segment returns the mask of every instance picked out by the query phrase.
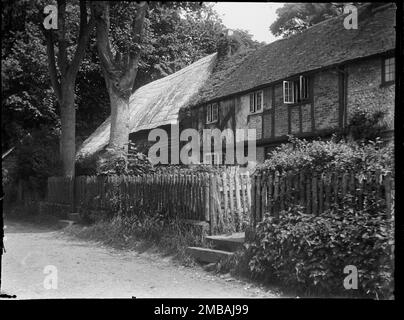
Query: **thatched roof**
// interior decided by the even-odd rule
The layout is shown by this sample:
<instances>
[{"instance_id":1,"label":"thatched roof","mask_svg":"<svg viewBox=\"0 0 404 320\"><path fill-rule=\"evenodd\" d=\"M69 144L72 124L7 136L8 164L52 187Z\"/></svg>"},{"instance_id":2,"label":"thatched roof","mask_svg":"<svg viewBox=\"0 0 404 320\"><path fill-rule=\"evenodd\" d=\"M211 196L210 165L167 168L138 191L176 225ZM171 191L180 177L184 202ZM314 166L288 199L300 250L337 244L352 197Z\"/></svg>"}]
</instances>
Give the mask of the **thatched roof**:
<instances>
[{"instance_id":1,"label":"thatched roof","mask_svg":"<svg viewBox=\"0 0 404 320\"><path fill-rule=\"evenodd\" d=\"M383 7L375 8L368 4L358 8L358 29L345 29L343 21L346 15L331 18L315 25L300 33L285 39L280 39L254 51L246 57L234 56L227 64L234 64L237 68L216 68L208 82L200 90L199 99L195 100L196 105L253 89L257 87L275 82L291 76L356 59L374 55L395 49L395 18L396 10L394 4L387 4Z\"/></svg>"},{"instance_id":2,"label":"thatched roof","mask_svg":"<svg viewBox=\"0 0 404 320\"><path fill-rule=\"evenodd\" d=\"M163 125L174 124L178 121L179 110L189 104L190 99L194 96L209 77L216 60L216 54L212 54L199 60L175 73L163 78L150 83L136 90L130 99L130 132L152 129ZM77 154L79 156L93 154L106 146L109 140L110 126L110 118L107 118L82 144Z\"/></svg>"}]
</instances>

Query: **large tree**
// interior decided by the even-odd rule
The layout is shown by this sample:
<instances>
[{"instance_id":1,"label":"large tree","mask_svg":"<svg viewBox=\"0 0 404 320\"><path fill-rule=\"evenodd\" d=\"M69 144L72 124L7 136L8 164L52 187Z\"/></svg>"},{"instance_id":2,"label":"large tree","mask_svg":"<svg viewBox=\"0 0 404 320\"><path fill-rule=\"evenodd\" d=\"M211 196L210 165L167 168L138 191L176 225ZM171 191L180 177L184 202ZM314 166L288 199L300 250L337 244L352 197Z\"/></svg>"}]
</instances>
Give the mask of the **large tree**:
<instances>
[{"instance_id":1,"label":"large tree","mask_svg":"<svg viewBox=\"0 0 404 320\"><path fill-rule=\"evenodd\" d=\"M74 176L75 168L75 157L76 149L75 138L76 126L75 93L75 84L81 61L84 57L87 45L92 31L95 26L95 20L93 16L88 19L88 10L86 1L79 1L80 11L80 19L78 35L76 39L68 39L67 34L67 27L68 17L65 0L57 0L57 7L58 11L57 18L57 24L56 39L54 39L54 31L43 29L47 42L48 67L52 86L54 90L60 109L61 132L60 145L60 154L63 166L63 176L70 177ZM69 62L69 53L75 45L76 48ZM57 44L57 61L55 55L55 44Z\"/></svg>"},{"instance_id":2,"label":"large tree","mask_svg":"<svg viewBox=\"0 0 404 320\"><path fill-rule=\"evenodd\" d=\"M144 26L144 22L148 6L147 2L133 3L127 3L126 16L131 27L128 36L127 42L120 45L112 46L109 38L110 20L110 9L108 1L92 2L92 8L93 14L96 20L96 32L97 48L110 100L111 110L111 123L109 143L107 149L113 156L122 156L126 157L128 149L129 123L129 99L132 93L137 73L141 52L141 45Z\"/></svg>"}]
</instances>

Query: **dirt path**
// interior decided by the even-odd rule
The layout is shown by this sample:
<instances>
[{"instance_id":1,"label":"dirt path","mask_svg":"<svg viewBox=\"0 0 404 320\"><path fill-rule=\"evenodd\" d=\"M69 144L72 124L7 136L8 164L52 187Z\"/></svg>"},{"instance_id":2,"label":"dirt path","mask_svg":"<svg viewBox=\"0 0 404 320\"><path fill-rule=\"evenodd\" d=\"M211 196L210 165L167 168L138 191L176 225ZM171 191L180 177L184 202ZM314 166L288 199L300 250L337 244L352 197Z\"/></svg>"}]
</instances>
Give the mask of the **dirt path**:
<instances>
[{"instance_id":1,"label":"dirt path","mask_svg":"<svg viewBox=\"0 0 404 320\"><path fill-rule=\"evenodd\" d=\"M3 256L2 291L11 294L16 294L18 298L24 299L37 298L55 298L68 297L72 298L89 297L183 297L277 297L272 293L230 277L224 278L205 272L201 267L188 268L174 264L172 260L156 254L117 250L107 247L95 242L83 241L68 236L59 230L30 223L10 221L6 221L6 239L5 243L7 252ZM57 289L45 289L44 283L50 284L57 270Z\"/></svg>"}]
</instances>

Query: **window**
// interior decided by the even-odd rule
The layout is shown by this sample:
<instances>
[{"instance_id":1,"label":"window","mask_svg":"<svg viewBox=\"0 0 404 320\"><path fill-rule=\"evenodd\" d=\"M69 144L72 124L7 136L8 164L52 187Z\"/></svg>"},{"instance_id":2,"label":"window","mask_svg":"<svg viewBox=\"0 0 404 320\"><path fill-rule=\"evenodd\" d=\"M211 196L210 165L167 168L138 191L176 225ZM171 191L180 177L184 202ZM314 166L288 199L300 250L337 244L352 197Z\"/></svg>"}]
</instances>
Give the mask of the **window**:
<instances>
[{"instance_id":1,"label":"window","mask_svg":"<svg viewBox=\"0 0 404 320\"><path fill-rule=\"evenodd\" d=\"M216 152L211 152L213 153L205 153L204 156L204 164L218 165L221 164L220 158L220 154Z\"/></svg>"},{"instance_id":2,"label":"window","mask_svg":"<svg viewBox=\"0 0 404 320\"><path fill-rule=\"evenodd\" d=\"M254 92L249 95L250 99L250 113L256 113L262 111L263 103L263 91L256 91L258 92Z\"/></svg>"},{"instance_id":3,"label":"window","mask_svg":"<svg viewBox=\"0 0 404 320\"><path fill-rule=\"evenodd\" d=\"M309 81L308 77L304 76L300 76L299 78L292 80L287 81L283 81L283 91L284 103L288 104L292 104L302 102L309 99L310 95L309 86Z\"/></svg>"},{"instance_id":4,"label":"window","mask_svg":"<svg viewBox=\"0 0 404 320\"><path fill-rule=\"evenodd\" d=\"M293 82L291 81L283 81L284 102L285 103L294 103L294 94L293 89L294 91Z\"/></svg>"},{"instance_id":5,"label":"window","mask_svg":"<svg viewBox=\"0 0 404 320\"><path fill-rule=\"evenodd\" d=\"M218 103L215 103L207 105L206 114L206 122L208 123L212 123L217 121L218 119Z\"/></svg>"},{"instance_id":6,"label":"window","mask_svg":"<svg viewBox=\"0 0 404 320\"><path fill-rule=\"evenodd\" d=\"M309 83L308 78L304 76L300 76L300 98L303 100L305 100L309 98Z\"/></svg>"},{"instance_id":7,"label":"window","mask_svg":"<svg viewBox=\"0 0 404 320\"><path fill-rule=\"evenodd\" d=\"M382 75L382 83L385 84L393 83L395 80L395 58L393 57L389 57L391 58L386 58L383 60Z\"/></svg>"}]
</instances>

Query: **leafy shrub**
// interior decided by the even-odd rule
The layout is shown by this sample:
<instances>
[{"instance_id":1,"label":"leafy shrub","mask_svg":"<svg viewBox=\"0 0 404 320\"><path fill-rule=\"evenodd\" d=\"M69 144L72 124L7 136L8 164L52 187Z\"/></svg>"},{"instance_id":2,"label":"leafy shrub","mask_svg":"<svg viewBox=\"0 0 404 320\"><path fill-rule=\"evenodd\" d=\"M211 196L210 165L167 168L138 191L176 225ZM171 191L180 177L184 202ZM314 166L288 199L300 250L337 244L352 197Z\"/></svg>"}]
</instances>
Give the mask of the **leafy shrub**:
<instances>
[{"instance_id":1,"label":"leafy shrub","mask_svg":"<svg viewBox=\"0 0 404 320\"><path fill-rule=\"evenodd\" d=\"M387 129L387 124L383 122L385 115L385 111L381 110L375 110L375 111L363 109L359 108L353 111L352 116L348 125L348 133L354 140L367 142L366 141L370 140L371 141L376 139L381 136L382 132Z\"/></svg>"},{"instance_id":2,"label":"leafy shrub","mask_svg":"<svg viewBox=\"0 0 404 320\"><path fill-rule=\"evenodd\" d=\"M278 221L274 217L268 216L257 226L256 237L250 247L251 260L249 264L252 273L273 281L279 280L288 287L296 288L298 292L314 295L327 294L346 296L365 296L377 298L390 298L392 293L392 265L393 223L387 219L386 214L377 202L370 203L363 211L353 211L348 200L343 208L333 208L318 216L305 214L302 207L294 206L281 213ZM343 286L343 281L346 276L343 271L346 265L355 265L358 270L358 290L346 290Z\"/></svg>"},{"instance_id":3,"label":"leafy shrub","mask_svg":"<svg viewBox=\"0 0 404 320\"><path fill-rule=\"evenodd\" d=\"M198 164L194 164L192 165L166 165L156 166L155 168L155 172L157 173L168 174L182 174L203 173L220 173L227 170L225 165L214 165Z\"/></svg>"},{"instance_id":4,"label":"leafy shrub","mask_svg":"<svg viewBox=\"0 0 404 320\"><path fill-rule=\"evenodd\" d=\"M269 154L270 158L257 168L258 172L262 170L272 170L298 172L341 172L351 170L356 172L373 171L380 170L382 173L391 172L393 167L393 148L391 144L386 146L379 138L366 144L359 144L355 142L336 141L335 137L328 141L315 140L310 142L291 137L288 144L283 144Z\"/></svg>"},{"instance_id":5,"label":"leafy shrub","mask_svg":"<svg viewBox=\"0 0 404 320\"><path fill-rule=\"evenodd\" d=\"M137 146L133 143L129 141L128 153L127 155L119 154L115 154L105 151L88 156L82 157L77 161L76 168L76 175L139 175L147 173L152 173L154 169L151 163L145 154L139 152Z\"/></svg>"},{"instance_id":6,"label":"leafy shrub","mask_svg":"<svg viewBox=\"0 0 404 320\"><path fill-rule=\"evenodd\" d=\"M61 162L59 156L59 137L57 132L51 128L43 127L31 133L16 149L16 166L17 170L13 173L13 181L24 180L29 180L34 190L42 191L46 190L46 185L48 177L61 175Z\"/></svg>"}]
</instances>

